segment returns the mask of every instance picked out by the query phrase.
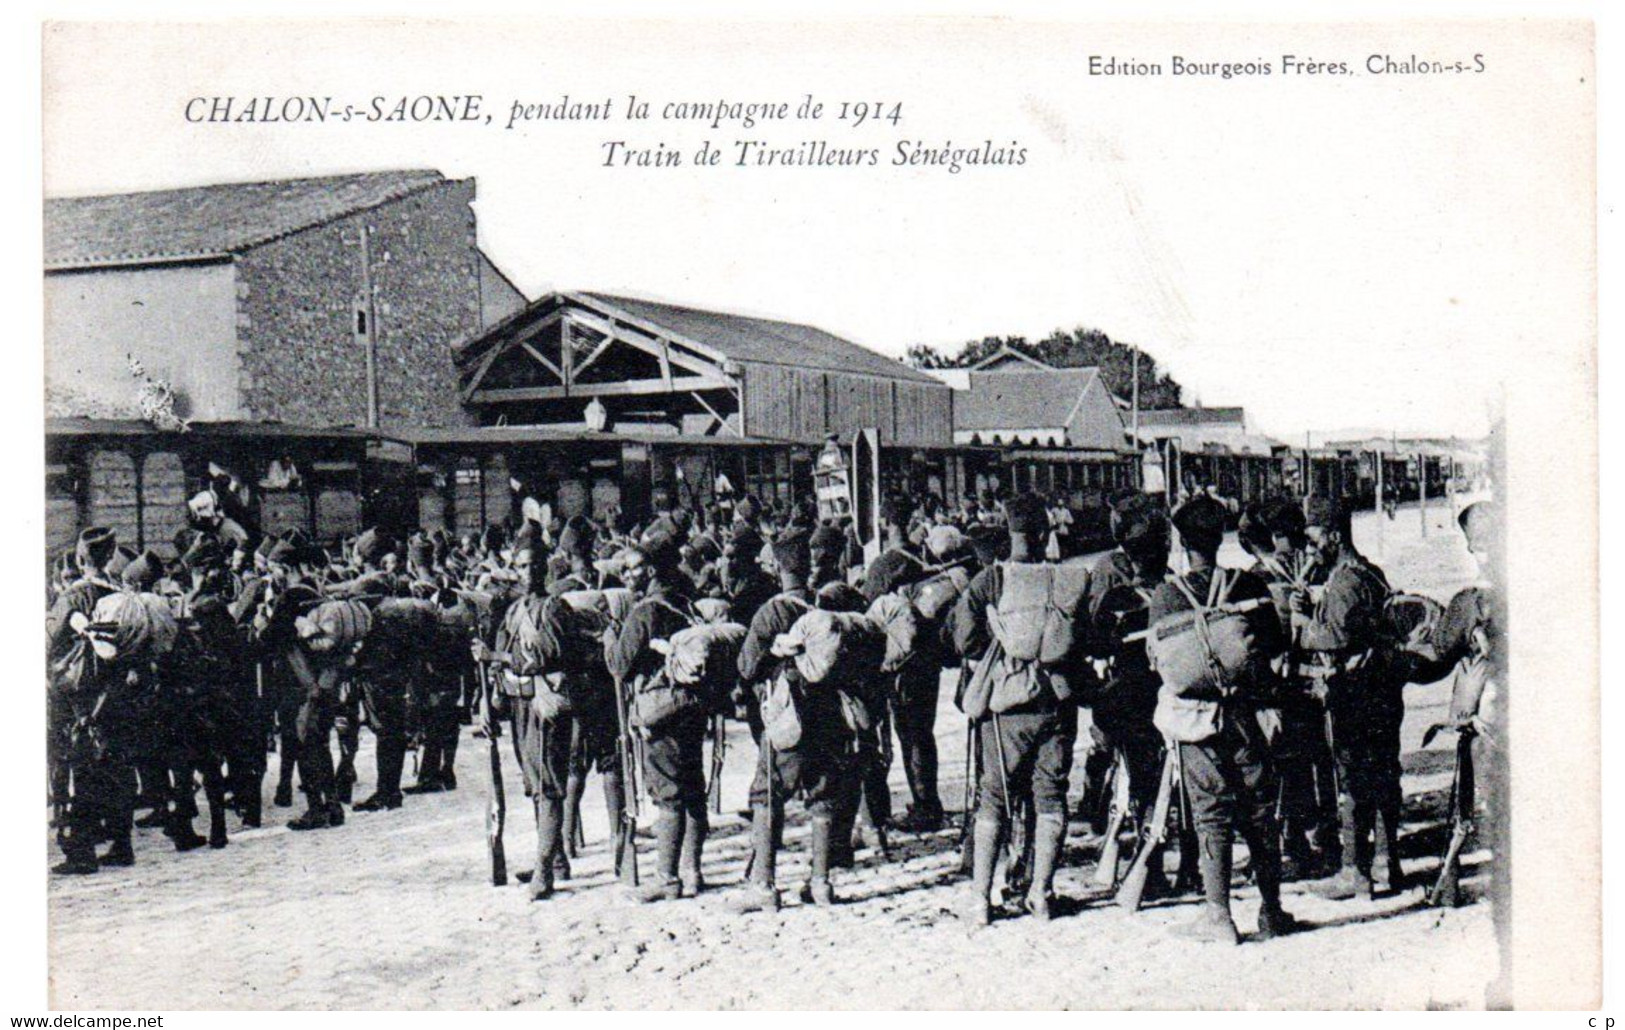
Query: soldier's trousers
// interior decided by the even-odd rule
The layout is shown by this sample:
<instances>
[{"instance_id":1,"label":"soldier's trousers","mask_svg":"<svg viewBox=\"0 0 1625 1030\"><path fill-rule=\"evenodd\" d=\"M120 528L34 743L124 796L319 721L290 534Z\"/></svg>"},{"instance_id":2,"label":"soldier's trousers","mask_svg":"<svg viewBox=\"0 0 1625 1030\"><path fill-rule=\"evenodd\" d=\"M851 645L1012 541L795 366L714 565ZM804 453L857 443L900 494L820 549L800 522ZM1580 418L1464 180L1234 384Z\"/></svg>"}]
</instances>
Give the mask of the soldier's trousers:
<instances>
[{"instance_id":1,"label":"soldier's trousers","mask_svg":"<svg viewBox=\"0 0 1625 1030\"><path fill-rule=\"evenodd\" d=\"M111 701L105 704L93 723L74 732L68 741L67 760L71 773L72 791L60 837L63 852L71 858L93 857L96 843L105 838L117 844L127 844L132 833L137 781L131 759L131 741L126 730L133 717L127 707ZM76 719L89 719L95 708L95 697L81 698L69 702Z\"/></svg>"},{"instance_id":2,"label":"soldier's trousers","mask_svg":"<svg viewBox=\"0 0 1625 1030\"><path fill-rule=\"evenodd\" d=\"M696 709L651 733L645 742L643 761L644 784L652 803L659 808L672 811L703 811L706 800L706 772L704 758L704 743L710 719L704 710Z\"/></svg>"},{"instance_id":3,"label":"soldier's trousers","mask_svg":"<svg viewBox=\"0 0 1625 1030\"><path fill-rule=\"evenodd\" d=\"M1119 683L1101 694L1091 707L1092 724L1109 751L1123 755L1128 773L1128 790L1131 808L1142 824L1155 802L1162 764L1163 739L1153 722L1155 706L1155 686L1145 689L1143 684Z\"/></svg>"},{"instance_id":4,"label":"soldier's trousers","mask_svg":"<svg viewBox=\"0 0 1625 1030\"><path fill-rule=\"evenodd\" d=\"M420 782L428 780L445 780L453 773L461 726L461 710L459 693L453 690L428 694L422 713L422 751L418 778Z\"/></svg>"},{"instance_id":5,"label":"soldier's trousers","mask_svg":"<svg viewBox=\"0 0 1625 1030\"><path fill-rule=\"evenodd\" d=\"M385 797L398 796L401 792L401 780L407 748L410 686L399 682L377 679L364 680L363 701L367 723L376 737L376 794Z\"/></svg>"},{"instance_id":6,"label":"soldier's trousers","mask_svg":"<svg viewBox=\"0 0 1625 1030\"><path fill-rule=\"evenodd\" d=\"M512 696L508 699L514 749L520 765L527 795L552 800L562 800L566 794L571 754L573 719L568 713L544 719L528 697Z\"/></svg>"},{"instance_id":7,"label":"soldier's trousers","mask_svg":"<svg viewBox=\"0 0 1625 1030\"><path fill-rule=\"evenodd\" d=\"M335 773L329 741L339 709L339 698L331 690L318 690L308 694L297 718L298 741L297 752L302 791L307 794L312 805L333 801L335 793Z\"/></svg>"},{"instance_id":8,"label":"soldier's trousers","mask_svg":"<svg viewBox=\"0 0 1625 1030\"><path fill-rule=\"evenodd\" d=\"M935 664L922 661L905 666L895 679L892 707L904 770L914 804L925 812L940 812L942 807L938 790L938 751L935 736L935 725L940 685L940 668Z\"/></svg>"},{"instance_id":9,"label":"soldier's trousers","mask_svg":"<svg viewBox=\"0 0 1625 1030\"><path fill-rule=\"evenodd\" d=\"M1204 887L1211 902L1228 901L1229 883L1208 883L1210 860L1223 859L1215 867L1227 871L1229 850L1237 832L1248 846L1257 880L1268 901L1280 881L1280 856L1278 831L1274 816L1275 784L1268 751L1253 712L1243 712L1229 719L1219 735L1205 742L1179 744L1185 791L1204 858Z\"/></svg>"},{"instance_id":10,"label":"soldier's trousers","mask_svg":"<svg viewBox=\"0 0 1625 1030\"><path fill-rule=\"evenodd\" d=\"M984 718L978 729L983 767L979 785L978 812L997 813L1000 819L1021 799L1030 798L1036 814L1066 816L1070 772L1077 732L1077 706L1047 699L1035 705Z\"/></svg>"},{"instance_id":11,"label":"soldier's trousers","mask_svg":"<svg viewBox=\"0 0 1625 1030\"><path fill-rule=\"evenodd\" d=\"M804 723L802 739L795 749L775 749L765 740L759 750L756 770L750 787L750 802L753 810L759 810L771 803L778 811L790 797L800 797L811 816L831 816L842 799L843 792L851 792L852 786L845 779L850 767L851 741L845 726L817 726Z\"/></svg>"},{"instance_id":12,"label":"soldier's trousers","mask_svg":"<svg viewBox=\"0 0 1625 1030\"><path fill-rule=\"evenodd\" d=\"M1280 706L1281 732L1272 753L1272 760L1277 772L1283 832L1287 835L1289 846L1299 847L1306 832L1319 848L1329 847L1336 838L1338 818L1334 758L1328 745L1325 709L1321 702L1305 693L1287 697Z\"/></svg>"}]
</instances>

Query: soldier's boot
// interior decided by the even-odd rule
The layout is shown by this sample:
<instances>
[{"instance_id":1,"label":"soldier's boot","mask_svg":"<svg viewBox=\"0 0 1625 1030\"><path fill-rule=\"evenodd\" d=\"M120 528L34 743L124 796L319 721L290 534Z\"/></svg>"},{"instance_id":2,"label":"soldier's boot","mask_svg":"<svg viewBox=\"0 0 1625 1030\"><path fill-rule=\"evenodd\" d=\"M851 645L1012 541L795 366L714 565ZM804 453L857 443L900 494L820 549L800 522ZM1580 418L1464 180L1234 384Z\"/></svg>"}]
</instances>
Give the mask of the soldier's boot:
<instances>
[{"instance_id":1,"label":"soldier's boot","mask_svg":"<svg viewBox=\"0 0 1625 1030\"><path fill-rule=\"evenodd\" d=\"M830 814L814 815L811 821L809 842L810 878L803 896L805 902L822 907L827 907L836 904L836 899L830 880L830 857L833 823Z\"/></svg>"},{"instance_id":2,"label":"soldier's boot","mask_svg":"<svg viewBox=\"0 0 1625 1030\"><path fill-rule=\"evenodd\" d=\"M357 811L379 811L397 809L402 805L400 782L403 770L406 750L404 740L399 740L390 735L378 739L376 755L377 781L375 793L363 801L351 806Z\"/></svg>"},{"instance_id":3,"label":"soldier's boot","mask_svg":"<svg viewBox=\"0 0 1625 1030\"><path fill-rule=\"evenodd\" d=\"M580 824L580 808L585 786L585 778L582 774L571 772L567 779L564 803L564 827L562 832L565 853L571 860L579 857L578 841Z\"/></svg>"},{"instance_id":4,"label":"soldier's boot","mask_svg":"<svg viewBox=\"0 0 1625 1030\"><path fill-rule=\"evenodd\" d=\"M1386 878L1385 887L1389 893L1402 893L1407 885L1401 862L1398 845L1400 817L1400 805L1387 801L1380 808L1377 814L1380 824L1375 838L1376 854L1373 871L1381 871Z\"/></svg>"},{"instance_id":5,"label":"soldier's boot","mask_svg":"<svg viewBox=\"0 0 1625 1030\"><path fill-rule=\"evenodd\" d=\"M260 828L263 820L263 772L245 776L234 799L238 804L242 823L245 828Z\"/></svg>"},{"instance_id":6,"label":"soldier's boot","mask_svg":"<svg viewBox=\"0 0 1625 1030\"><path fill-rule=\"evenodd\" d=\"M1348 795L1342 795L1339 800L1340 819L1338 852L1340 856L1339 870L1331 875L1311 882L1307 885L1309 891L1319 897L1329 900L1347 900L1370 891L1369 861L1362 870L1359 853L1361 849L1354 802Z\"/></svg>"},{"instance_id":7,"label":"soldier's boot","mask_svg":"<svg viewBox=\"0 0 1625 1030\"><path fill-rule=\"evenodd\" d=\"M1036 820L1033 838L1034 850L1032 880L1026 898L1026 909L1041 921L1048 921L1051 917L1054 875L1064 842L1066 827L1064 816L1057 814L1039 814Z\"/></svg>"},{"instance_id":8,"label":"soldier's boot","mask_svg":"<svg viewBox=\"0 0 1625 1030\"><path fill-rule=\"evenodd\" d=\"M643 885L634 891L633 899L641 903L650 903L679 899L681 895L681 882L679 874L680 853L684 831L684 815L679 809L659 808L654 827L657 844L657 863L653 882Z\"/></svg>"},{"instance_id":9,"label":"soldier's boot","mask_svg":"<svg viewBox=\"0 0 1625 1030\"><path fill-rule=\"evenodd\" d=\"M684 813L684 832L680 856L680 877L683 893L689 896L696 896L706 888L703 872L703 847L708 831L708 821L703 801L686 806Z\"/></svg>"},{"instance_id":10,"label":"soldier's boot","mask_svg":"<svg viewBox=\"0 0 1625 1030\"><path fill-rule=\"evenodd\" d=\"M336 803L330 803L320 791L313 789L306 789L307 809L302 815L291 820L287 824L288 829L295 831L305 831L326 828L335 825L332 820L332 809Z\"/></svg>"},{"instance_id":11,"label":"soldier's boot","mask_svg":"<svg viewBox=\"0 0 1625 1030\"><path fill-rule=\"evenodd\" d=\"M537 826L537 841L535 867L529 886L530 899L534 901L545 900L553 895L555 882L553 862L554 856L561 853L561 832L563 817L563 799L543 797L539 793L534 802Z\"/></svg>"},{"instance_id":12,"label":"soldier's boot","mask_svg":"<svg viewBox=\"0 0 1625 1030\"><path fill-rule=\"evenodd\" d=\"M1282 908L1280 888L1282 880L1282 865L1279 836L1273 830L1257 826L1243 830L1248 847L1260 898L1257 938L1267 940L1295 932L1299 927L1295 919Z\"/></svg>"},{"instance_id":13,"label":"soldier's boot","mask_svg":"<svg viewBox=\"0 0 1625 1030\"><path fill-rule=\"evenodd\" d=\"M602 788L608 822L611 832L611 847L616 838L623 815L624 801L624 793L621 775L618 771L610 771L602 774Z\"/></svg>"},{"instance_id":14,"label":"soldier's boot","mask_svg":"<svg viewBox=\"0 0 1625 1030\"><path fill-rule=\"evenodd\" d=\"M1171 931L1175 937L1203 943L1239 944L1240 938L1230 910L1231 846L1228 834L1199 834L1198 852L1204 895L1204 903L1194 920L1174 926Z\"/></svg>"},{"instance_id":15,"label":"soldier's boot","mask_svg":"<svg viewBox=\"0 0 1625 1030\"><path fill-rule=\"evenodd\" d=\"M1002 822L997 814L985 815L977 816L974 826L972 895L967 912L967 921L972 929L988 926L993 918L991 893L995 869L1001 847L1003 832Z\"/></svg>"},{"instance_id":16,"label":"soldier's boot","mask_svg":"<svg viewBox=\"0 0 1625 1030\"><path fill-rule=\"evenodd\" d=\"M439 742L431 736L426 735L419 755L417 779L413 785L402 789L402 794L423 794L444 791L440 773L441 755Z\"/></svg>"},{"instance_id":17,"label":"soldier's boot","mask_svg":"<svg viewBox=\"0 0 1625 1030\"><path fill-rule=\"evenodd\" d=\"M52 867L51 872L56 875L87 875L99 872L100 864L93 849L78 849L70 853L65 852L64 860Z\"/></svg>"},{"instance_id":18,"label":"soldier's boot","mask_svg":"<svg viewBox=\"0 0 1625 1030\"><path fill-rule=\"evenodd\" d=\"M185 814L181 807L177 805L167 813L167 823L164 833L171 838L177 852L184 852L196 849L208 843L208 839L195 833L193 822L193 816Z\"/></svg>"},{"instance_id":19,"label":"soldier's boot","mask_svg":"<svg viewBox=\"0 0 1625 1030\"><path fill-rule=\"evenodd\" d=\"M282 808L291 807L293 803L293 776L296 763L295 755L291 754L289 749L284 748L279 757L278 778L273 798L273 805Z\"/></svg>"},{"instance_id":20,"label":"soldier's boot","mask_svg":"<svg viewBox=\"0 0 1625 1030\"><path fill-rule=\"evenodd\" d=\"M132 866L136 863L130 834L128 830L113 833L112 843L106 852L99 857L98 862L101 867L114 866Z\"/></svg>"},{"instance_id":21,"label":"soldier's boot","mask_svg":"<svg viewBox=\"0 0 1625 1030\"><path fill-rule=\"evenodd\" d=\"M730 907L737 912L779 911L780 899L776 887L776 859L775 820L772 806L762 806L752 810L751 837L752 851L748 881L740 894L731 899Z\"/></svg>"}]
</instances>

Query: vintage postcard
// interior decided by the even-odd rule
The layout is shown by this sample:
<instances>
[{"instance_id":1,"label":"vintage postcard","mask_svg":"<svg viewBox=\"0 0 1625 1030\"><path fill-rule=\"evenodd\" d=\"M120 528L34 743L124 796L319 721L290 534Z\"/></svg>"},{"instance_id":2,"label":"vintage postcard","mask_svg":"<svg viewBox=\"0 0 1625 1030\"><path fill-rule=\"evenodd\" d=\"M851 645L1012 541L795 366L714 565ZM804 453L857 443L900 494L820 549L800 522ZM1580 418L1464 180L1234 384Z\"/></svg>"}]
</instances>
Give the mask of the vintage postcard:
<instances>
[{"instance_id":1,"label":"vintage postcard","mask_svg":"<svg viewBox=\"0 0 1625 1030\"><path fill-rule=\"evenodd\" d=\"M47 916L43 1000L52 1010L695 1009L1590 1009L1602 1004L1596 401L1596 69L1587 21L1075 22L1029 18L51 21L43 25L44 499L21 554L45 570L46 684L23 735L44 729L48 806L26 805L16 825L44 836L8 888Z\"/></svg>"}]
</instances>

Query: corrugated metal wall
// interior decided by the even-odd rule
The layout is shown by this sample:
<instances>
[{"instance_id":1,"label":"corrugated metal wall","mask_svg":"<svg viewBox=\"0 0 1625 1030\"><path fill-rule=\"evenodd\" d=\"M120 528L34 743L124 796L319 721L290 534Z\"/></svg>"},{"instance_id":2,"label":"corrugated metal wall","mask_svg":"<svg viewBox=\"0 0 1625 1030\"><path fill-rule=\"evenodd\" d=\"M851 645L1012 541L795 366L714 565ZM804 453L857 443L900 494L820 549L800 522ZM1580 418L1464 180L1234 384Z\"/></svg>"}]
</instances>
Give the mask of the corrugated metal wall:
<instances>
[{"instance_id":1,"label":"corrugated metal wall","mask_svg":"<svg viewBox=\"0 0 1625 1030\"><path fill-rule=\"evenodd\" d=\"M743 362L747 435L786 438L815 444L831 431L847 436L861 427L876 427L884 445L940 445L952 443L951 391L945 386L774 365Z\"/></svg>"}]
</instances>

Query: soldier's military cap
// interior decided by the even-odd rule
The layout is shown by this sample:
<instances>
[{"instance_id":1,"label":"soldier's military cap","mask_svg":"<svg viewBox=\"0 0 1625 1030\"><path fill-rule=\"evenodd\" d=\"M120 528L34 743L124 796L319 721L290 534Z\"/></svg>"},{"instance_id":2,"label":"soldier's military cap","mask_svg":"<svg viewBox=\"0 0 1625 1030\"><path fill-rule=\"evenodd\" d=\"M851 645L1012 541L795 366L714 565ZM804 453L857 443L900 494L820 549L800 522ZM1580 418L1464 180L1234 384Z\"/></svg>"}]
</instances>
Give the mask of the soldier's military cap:
<instances>
[{"instance_id":1,"label":"soldier's military cap","mask_svg":"<svg viewBox=\"0 0 1625 1030\"><path fill-rule=\"evenodd\" d=\"M881 520L891 525L906 526L914 512L913 500L905 495L894 494L883 499L880 510Z\"/></svg>"},{"instance_id":2,"label":"soldier's military cap","mask_svg":"<svg viewBox=\"0 0 1625 1030\"><path fill-rule=\"evenodd\" d=\"M753 522L761 515L761 505L753 495L747 494L738 500L735 506L736 518L748 522Z\"/></svg>"},{"instance_id":3,"label":"soldier's military cap","mask_svg":"<svg viewBox=\"0 0 1625 1030\"><path fill-rule=\"evenodd\" d=\"M76 544L76 555L82 563L97 566L105 565L115 554L117 543L116 534L112 529L105 527L90 527L81 532Z\"/></svg>"},{"instance_id":4,"label":"soldier's military cap","mask_svg":"<svg viewBox=\"0 0 1625 1030\"><path fill-rule=\"evenodd\" d=\"M264 556L267 563L275 563L288 565L295 564L300 550L299 546L284 539L274 539L266 550Z\"/></svg>"},{"instance_id":5,"label":"soldier's military cap","mask_svg":"<svg viewBox=\"0 0 1625 1030\"><path fill-rule=\"evenodd\" d=\"M1045 533L1050 528L1047 509L1042 499L1035 493L1024 493L1005 502L1003 509L1008 531L1012 534L1028 535Z\"/></svg>"},{"instance_id":6,"label":"soldier's military cap","mask_svg":"<svg viewBox=\"0 0 1625 1030\"><path fill-rule=\"evenodd\" d=\"M485 551L490 552L500 551L505 545L505 533L500 525L489 525L481 532L479 540L480 548Z\"/></svg>"},{"instance_id":7,"label":"soldier's military cap","mask_svg":"<svg viewBox=\"0 0 1625 1030\"><path fill-rule=\"evenodd\" d=\"M226 556L219 544L207 536L198 535L181 556L181 564L187 568L196 571L213 567L223 563Z\"/></svg>"},{"instance_id":8,"label":"soldier's military cap","mask_svg":"<svg viewBox=\"0 0 1625 1030\"><path fill-rule=\"evenodd\" d=\"M1192 550L1210 554L1216 552L1222 542L1228 513L1223 504L1204 494L1200 494L1179 507L1172 516L1173 525L1178 530L1184 546Z\"/></svg>"},{"instance_id":9,"label":"soldier's military cap","mask_svg":"<svg viewBox=\"0 0 1625 1030\"><path fill-rule=\"evenodd\" d=\"M389 537L376 528L368 528L355 541L354 553L357 560L364 563L374 563L394 549L394 543Z\"/></svg>"},{"instance_id":10,"label":"soldier's military cap","mask_svg":"<svg viewBox=\"0 0 1625 1030\"><path fill-rule=\"evenodd\" d=\"M1110 530L1114 541L1121 546L1143 540L1153 540L1166 537L1168 532L1168 520L1162 506L1149 495L1139 492L1129 492L1119 496L1112 506L1109 517Z\"/></svg>"},{"instance_id":11,"label":"soldier's military cap","mask_svg":"<svg viewBox=\"0 0 1625 1030\"><path fill-rule=\"evenodd\" d=\"M128 563L122 570L120 574L121 581L126 587L140 591L150 591L164 574L164 564L162 559L151 550L147 550Z\"/></svg>"},{"instance_id":12,"label":"soldier's military cap","mask_svg":"<svg viewBox=\"0 0 1625 1030\"><path fill-rule=\"evenodd\" d=\"M559 536L558 550L565 555L587 558L593 554L597 538L596 531L591 522L578 515L569 518Z\"/></svg>"},{"instance_id":13,"label":"soldier's military cap","mask_svg":"<svg viewBox=\"0 0 1625 1030\"><path fill-rule=\"evenodd\" d=\"M1345 531L1349 528L1350 516L1345 506L1335 499L1316 495L1305 498L1303 502L1303 515L1306 528L1318 528Z\"/></svg>"},{"instance_id":14,"label":"soldier's military cap","mask_svg":"<svg viewBox=\"0 0 1625 1030\"><path fill-rule=\"evenodd\" d=\"M645 531L638 540L637 548L651 565L658 567L674 567L681 559L681 540L666 526L656 525Z\"/></svg>"},{"instance_id":15,"label":"soldier's military cap","mask_svg":"<svg viewBox=\"0 0 1625 1030\"><path fill-rule=\"evenodd\" d=\"M809 537L809 550L813 553L825 554L842 552L846 543L845 536L841 530L833 525L824 524L817 527L812 531Z\"/></svg>"},{"instance_id":16,"label":"soldier's military cap","mask_svg":"<svg viewBox=\"0 0 1625 1030\"><path fill-rule=\"evenodd\" d=\"M968 535L969 542L978 562L983 565L992 565L1008 553L1008 534L995 525L979 524L970 528Z\"/></svg>"},{"instance_id":17,"label":"soldier's military cap","mask_svg":"<svg viewBox=\"0 0 1625 1030\"><path fill-rule=\"evenodd\" d=\"M811 569L810 535L802 530L796 529L779 534L771 544L773 559L782 571L794 575L803 577L809 574Z\"/></svg>"}]
</instances>

